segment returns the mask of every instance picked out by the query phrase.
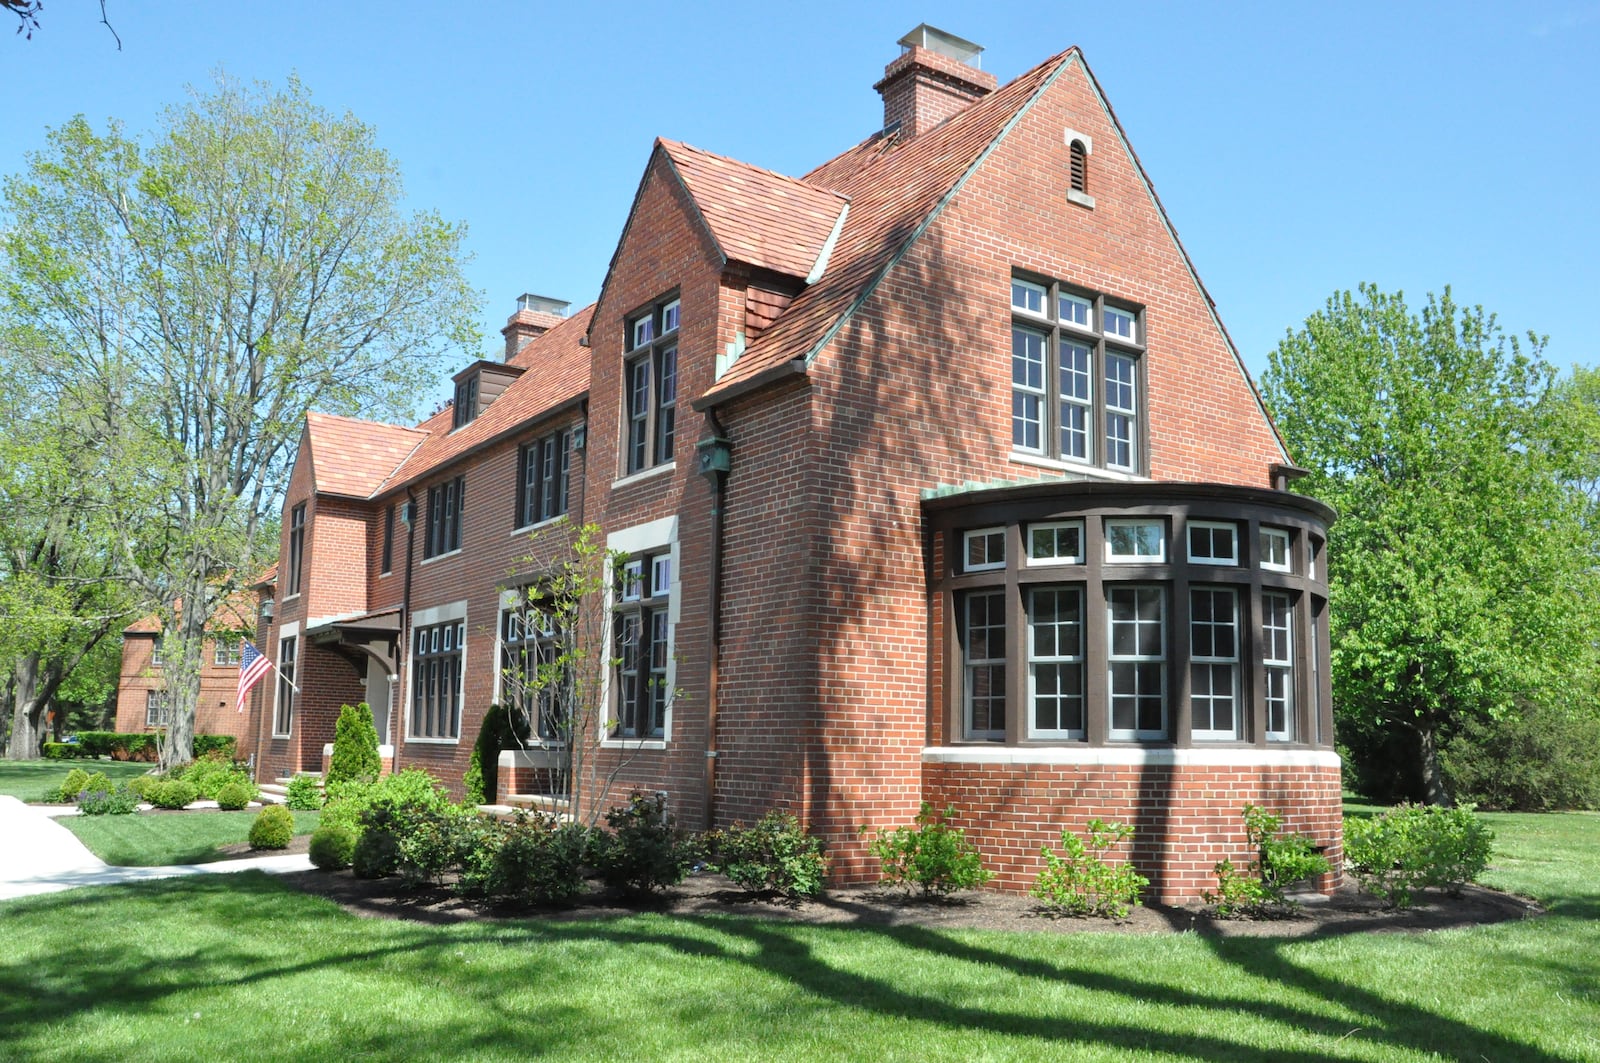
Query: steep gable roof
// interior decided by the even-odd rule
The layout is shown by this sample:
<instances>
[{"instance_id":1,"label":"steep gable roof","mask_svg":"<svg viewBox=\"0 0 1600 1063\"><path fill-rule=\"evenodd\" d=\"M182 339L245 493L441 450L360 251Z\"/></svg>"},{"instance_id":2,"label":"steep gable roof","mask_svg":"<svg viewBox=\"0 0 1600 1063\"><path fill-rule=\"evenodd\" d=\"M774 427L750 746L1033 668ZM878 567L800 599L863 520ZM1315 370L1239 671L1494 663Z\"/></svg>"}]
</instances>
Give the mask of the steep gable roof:
<instances>
[{"instance_id":1,"label":"steep gable roof","mask_svg":"<svg viewBox=\"0 0 1600 1063\"><path fill-rule=\"evenodd\" d=\"M417 427L424 440L382 483L375 485L369 495L421 477L522 427L527 423L582 396L588 389L591 351L580 342L587 333L594 308L592 303L528 343L509 363L526 369L471 423L452 431L452 410L444 409Z\"/></svg>"},{"instance_id":2,"label":"steep gable roof","mask_svg":"<svg viewBox=\"0 0 1600 1063\"><path fill-rule=\"evenodd\" d=\"M847 214L849 197L803 181L670 140L658 139L657 143L690 196L725 260L741 262L806 280L821 274L833 235Z\"/></svg>"},{"instance_id":3,"label":"steep gable roof","mask_svg":"<svg viewBox=\"0 0 1600 1063\"><path fill-rule=\"evenodd\" d=\"M404 426L312 412L307 415L306 433L310 451L314 488L320 494L365 499L371 495L426 438L426 433Z\"/></svg>"},{"instance_id":4,"label":"steep gable roof","mask_svg":"<svg viewBox=\"0 0 1600 1063\"><path fill-rule=\"evenodd\" d=\"M871 292L958 187L1029 104L1078 52L1073 48L1044 62L927 132L904 143L894 136L870 138L807 174L806 184L826 187L850 197L850 212L834 249L829 269L819 282L799 294L784 314L750 346L701 401L705 402L789 361L813 358Z\"/></svg>"}]
</instances>

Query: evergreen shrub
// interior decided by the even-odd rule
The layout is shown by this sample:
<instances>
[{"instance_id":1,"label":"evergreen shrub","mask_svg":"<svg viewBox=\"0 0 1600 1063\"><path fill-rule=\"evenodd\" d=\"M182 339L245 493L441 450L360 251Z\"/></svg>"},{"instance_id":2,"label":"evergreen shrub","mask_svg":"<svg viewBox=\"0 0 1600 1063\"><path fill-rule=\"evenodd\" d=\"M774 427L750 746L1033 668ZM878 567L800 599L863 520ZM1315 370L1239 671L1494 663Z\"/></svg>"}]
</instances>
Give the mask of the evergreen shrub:
<instances>
[{"instance_id":1,"label":"evergreen shrub","mask_svg":"<svg viewBox=\"0 0 1600 1063\"><path fill-rule=\"evenodd\" d=\"M269 805L261 809L250 827L248 838L251 847L255 849L274 849L279 850L287 848L293 836L294 830L293 814L281 805Z\"/></svg>"}]
</instances>

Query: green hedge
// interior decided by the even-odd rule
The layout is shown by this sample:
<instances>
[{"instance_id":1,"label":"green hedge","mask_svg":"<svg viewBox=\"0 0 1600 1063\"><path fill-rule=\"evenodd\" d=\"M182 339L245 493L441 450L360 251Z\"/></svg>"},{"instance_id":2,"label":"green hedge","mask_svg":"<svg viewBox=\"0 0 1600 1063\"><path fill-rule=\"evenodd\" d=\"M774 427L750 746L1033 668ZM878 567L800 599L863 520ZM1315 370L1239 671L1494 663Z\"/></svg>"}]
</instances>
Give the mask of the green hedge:
<instances>
[{"instance_id":1,"label":"green hedge","mask_svg":"<svg viewBox=\"0 0 1600 1063\"><path fill-rule=\"evenodd\" d=\"M101 731L78 732L76 743L44 742L43 750L45 759L56 760L108 758L114 760L153 763L158 760L158 735L152 732L124 733ZM234 736L201 734L194 737L194 756L198 758L212 752L221 752L229 761L237 757L237 741Z\"/></svg>"}]
</instances>

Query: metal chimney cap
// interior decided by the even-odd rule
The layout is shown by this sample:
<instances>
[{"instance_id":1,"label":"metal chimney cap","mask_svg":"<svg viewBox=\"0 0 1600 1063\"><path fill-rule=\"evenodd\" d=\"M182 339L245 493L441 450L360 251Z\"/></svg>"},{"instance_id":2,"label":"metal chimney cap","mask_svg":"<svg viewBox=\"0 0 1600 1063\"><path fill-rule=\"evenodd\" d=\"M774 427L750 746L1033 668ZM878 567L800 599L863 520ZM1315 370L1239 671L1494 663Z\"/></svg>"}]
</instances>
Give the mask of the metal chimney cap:
<instances>
[{"instance_id":1,"label":"metal chimney cap","mask_svg":"<svg viewBox=\"0 0 1600 1063\"><path fill-rule=\"evenodd\" d=\"M977 68L981 68L980 56L984 49L979 45L927 24L923 23L897 41L906 51L913 47L920 47L957 60Z\"/></svg>"}]
</instances>

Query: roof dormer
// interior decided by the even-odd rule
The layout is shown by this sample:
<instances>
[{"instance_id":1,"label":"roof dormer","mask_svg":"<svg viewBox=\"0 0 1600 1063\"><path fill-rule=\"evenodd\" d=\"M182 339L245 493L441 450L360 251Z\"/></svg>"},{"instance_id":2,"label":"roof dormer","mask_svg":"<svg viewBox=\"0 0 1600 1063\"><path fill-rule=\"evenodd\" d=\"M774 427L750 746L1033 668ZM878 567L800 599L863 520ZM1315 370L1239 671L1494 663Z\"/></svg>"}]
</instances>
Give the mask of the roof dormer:
<instances>
[{"instance_id":1,"label":"roof dormer","mask_svg":"<svg viewBox=\"0 0 1600 1063\"><path fill-rule=\"evenodd\" d=\"M455 385L453 405L452 432L472 422L515 380L525 371L525 367L479 359L456 374L453 379Z\"/></svg>"}]
</instances>

